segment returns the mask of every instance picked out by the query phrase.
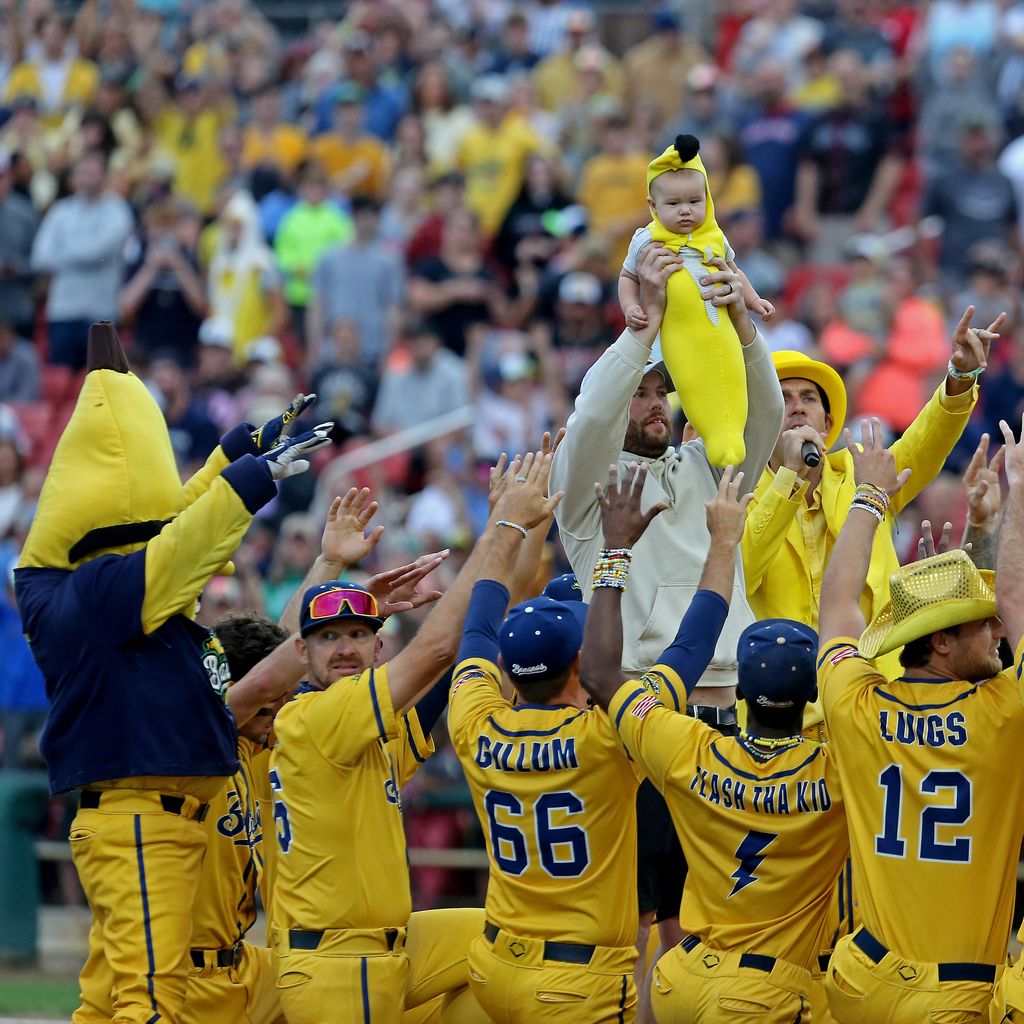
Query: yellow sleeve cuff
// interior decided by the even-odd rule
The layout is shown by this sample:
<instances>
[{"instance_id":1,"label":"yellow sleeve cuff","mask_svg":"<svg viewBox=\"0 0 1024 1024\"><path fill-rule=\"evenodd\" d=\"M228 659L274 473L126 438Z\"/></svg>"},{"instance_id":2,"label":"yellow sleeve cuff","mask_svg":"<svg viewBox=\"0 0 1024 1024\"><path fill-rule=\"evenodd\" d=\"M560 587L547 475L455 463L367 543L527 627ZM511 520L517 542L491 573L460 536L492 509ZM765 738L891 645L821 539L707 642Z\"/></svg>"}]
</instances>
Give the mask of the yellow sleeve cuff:
<instances>
[{"instance_id":1,"label":"yellow sleeve cuff","mask_svg":"<svg viewBox=\"0 0 1024 1024\"><path fill-rule=\"evenodd\" d=\"M774 473L773 489L786 499L796 502L803 500L806 494L809 484L808 480L799 478L798 474L789 468L782 466Z\"/></svg>"},{"instance_id":2,"label":"yellow sleeve cuff","mask_svg":"<svg viewBox=\"0 0 1024 1024\"><path fill-rule=\"evenodd\" d=\"M977 380L969 390L960 395L949 395L947 391L948 376L943 381L938 390L939 401L942 408L949 413L957 414L965 412L972 408L978 399L979 389Z\"/></svg>"}]
</instances>

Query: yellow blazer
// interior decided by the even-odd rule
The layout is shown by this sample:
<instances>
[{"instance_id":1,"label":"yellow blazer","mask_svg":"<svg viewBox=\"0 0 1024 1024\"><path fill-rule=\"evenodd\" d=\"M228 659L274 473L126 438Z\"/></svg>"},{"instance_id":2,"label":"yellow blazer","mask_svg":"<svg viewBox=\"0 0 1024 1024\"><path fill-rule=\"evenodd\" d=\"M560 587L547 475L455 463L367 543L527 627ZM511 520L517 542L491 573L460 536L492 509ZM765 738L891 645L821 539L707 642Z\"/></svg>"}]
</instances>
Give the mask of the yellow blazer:
<instances>
[{"instance_id":1,"label":"yellow blazer","mask_svg":"<svg viewBox=\"0 0 1024 1024\"><path fill-rule=\"evenodd\" d=\"M761 476L749 507L741 547L748 597L756 618L785 617L818 627L820 580L813 580L801 524L797 514L806 499L808 483L804 481L793 491L798 475L783 467L776 473L769 468ZM894 497L887 517L888 529L879 529L874 540L870 566L860 606L868 623L889 601L889 576L900 565L892 540L893 518L937 476L945 460L965 428L977 398L977 387L961 396L947 396L943 382L901 438L892 447L898 470L910 467L913 473L904 488ZM848 449L826 454L819 489L821 507L825 518L824 551L820 553L821 563L825 567L855 494L854 463ZM878 668L891 679L901 674L897 651L878 659Z\"/></svg>"}]
</instances>

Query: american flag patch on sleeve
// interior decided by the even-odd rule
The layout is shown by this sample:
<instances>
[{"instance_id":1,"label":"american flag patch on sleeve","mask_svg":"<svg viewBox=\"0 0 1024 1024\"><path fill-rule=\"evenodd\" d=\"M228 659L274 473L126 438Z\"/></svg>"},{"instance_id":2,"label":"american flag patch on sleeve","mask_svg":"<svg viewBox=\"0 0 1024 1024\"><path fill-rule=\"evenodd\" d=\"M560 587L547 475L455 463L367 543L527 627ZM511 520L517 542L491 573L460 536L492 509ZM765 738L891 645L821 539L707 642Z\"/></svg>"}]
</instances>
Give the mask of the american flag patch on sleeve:
<instances>
[{"instance_id":1,"label":"american flag patch on sleeve","mask_svg":"<svg viewBox=\"0 0 1024 1024\"><path fill-rule=\"evenodd\" d=\"M846 646L838 649L829 659L829 663L833 666L838 665L841 661L851 657L858 657L859 653L855 647L850 646Z\"/></svg>"},{"instance_id":2,"label":"american flag patch on sleeve","mask_svg":"<svg viewBox=\"0 0 1024 1024\"><path fill-rule=\"evenodd\" d=\"M646 715L651 709L659 704L658 698L652 694L648 694L636 703L631 710L632 715L640 719L644 719Z\"/></svg>"}]
</instances>

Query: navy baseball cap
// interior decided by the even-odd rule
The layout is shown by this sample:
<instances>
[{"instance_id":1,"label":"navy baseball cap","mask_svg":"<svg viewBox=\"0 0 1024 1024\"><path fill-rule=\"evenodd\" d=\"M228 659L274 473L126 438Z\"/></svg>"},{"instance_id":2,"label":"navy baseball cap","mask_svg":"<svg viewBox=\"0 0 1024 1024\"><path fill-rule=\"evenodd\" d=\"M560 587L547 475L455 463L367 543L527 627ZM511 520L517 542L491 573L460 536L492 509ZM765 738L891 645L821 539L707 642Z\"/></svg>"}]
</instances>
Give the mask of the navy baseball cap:
<instances>
[{"instance_id":1,"label":"navy baseball cap","mask_svg":"<svg viewBox=\"0 0 1024 1024\"><path fill-rule=\"evenodd\" d=\"M582 590L575 573L566 573L551 580L544 588L543 595L562 602L582 602Z\"/></svg>"},{"instance_id":2,"label":"navy baseball cap","mask_svg":"<svg viewBox=\"0 0 1024 1024\"><path fill-rule=\"evenodd\" d=\"M766 619L748 626L741 634L737 650L739 687L744 698L752 706L770 709L785 709L814 699L817 685L816 664L818 645L818 634L805 624L786 619Z\"/></svg>"},{"instance_id":3,"label":"navy baseball cap","mask_svg":"<svg viewBox=\"0 0 1024 1024\"><path fill-rule=\"evenodd\" d=\"M512 608L501 627L499 637L499 647L504 668L515 683L547 679L565 670L572 662L581 648L587 606L579 601L559 601L541 594Z\"/></svg>"},{"instance_id":4,"label":"navy baseball cap","mask_svg":"<svg viewBox=\"0 0 1024 1024\"><path fill-rule=\"evenodd\" d=\"M364 587L347 581L335 580L308 588L303 596L300 619L300 634L304 637L327 622L351 619L364 620L376 632L384 623L375 596Z\"/></svg>"}]
</instances>

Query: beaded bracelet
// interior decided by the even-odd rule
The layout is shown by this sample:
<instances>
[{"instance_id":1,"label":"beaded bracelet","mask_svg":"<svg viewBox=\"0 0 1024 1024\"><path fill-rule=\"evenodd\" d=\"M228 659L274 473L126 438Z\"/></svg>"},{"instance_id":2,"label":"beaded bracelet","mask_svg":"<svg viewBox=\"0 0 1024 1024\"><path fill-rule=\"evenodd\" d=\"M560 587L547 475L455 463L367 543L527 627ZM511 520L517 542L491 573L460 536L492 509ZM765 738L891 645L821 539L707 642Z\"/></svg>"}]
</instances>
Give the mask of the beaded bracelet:
<instances>
[{"instance_id":1,"label":"beaded bracelet","mask_svg":"<svg viewBox=\"0 0 1024 1024\"><path fill-rule=\"evenodd\" d=\"M528 535L528 530L519 524L506 520L500 520L496 522L497 526L507 527L518 531L525 539Z\"/></svg>"},{"instance_id":2,"label":"beaded bracelet","mask_svg":"<svg viewBox=\"0 0 1024 1024\"><path fill-rule=\"evenodd\" d=\"M880 523L884 520L884 512L877 507L861 499L855 499L851 504L851 511L855 509L860 509L869 512L877 518Z\"/></svg>"},{"instance_id":3,"label":"beaded bracelet","mask_svg":"<svg viewBox=\"0 0 1024 1024\"><path fill-rule=\"evenodd\" d=\"M956 368L950 359L947 365L947 374L956 381L975 381L985 371L985 367L980 366L970 371L961 371Z\"/></svg>"},{"instance_id":4,"label":"beaded bracelet","mask_svg":"<svg viewBox=\"0 0 1024 1024\"><path fill-rule=\"evenodd\" d=\"M632 555L632 550L627 548L601 549L598 554L593 573L593 588L608 587L624 590L628 579Z\"/></svg>"},{"instance_id":5,"label":"beaded bracelet","mask_svg":"<svg viewBox=\"0 0 1024 1024\"><path fill-rule=\"evenodd\" d=\"M857 486L855 493L855 500L866 502L879 510L883 515L888 511L890 500L887 492L873 484L864 483Z\"/></svg>"}]
</instances>

